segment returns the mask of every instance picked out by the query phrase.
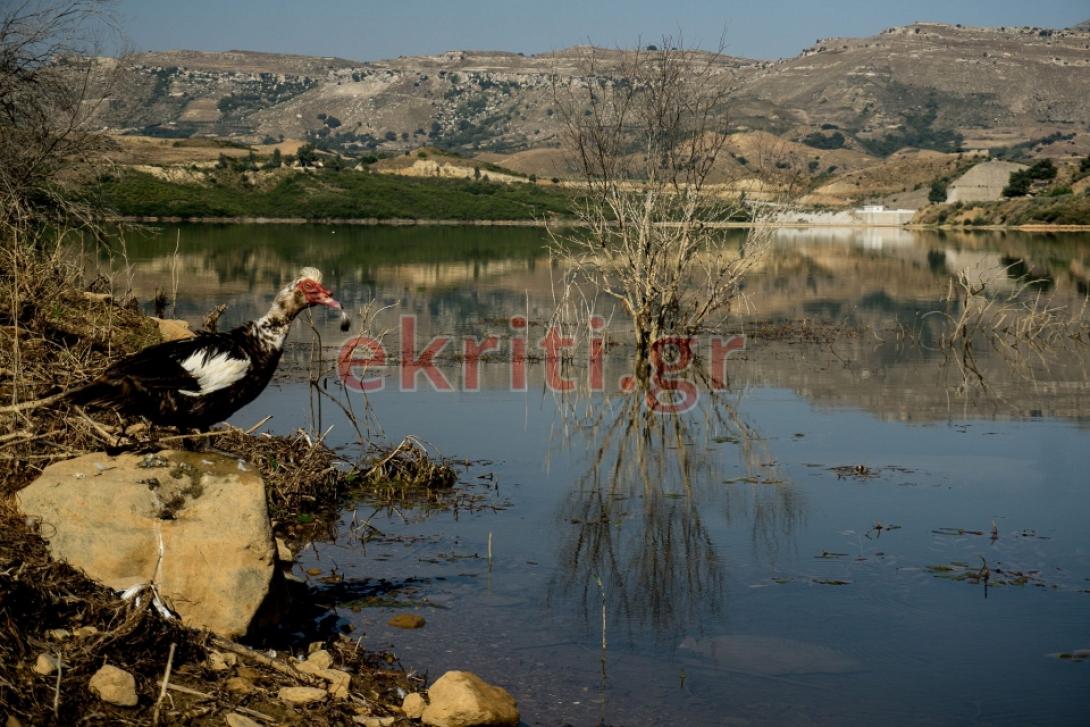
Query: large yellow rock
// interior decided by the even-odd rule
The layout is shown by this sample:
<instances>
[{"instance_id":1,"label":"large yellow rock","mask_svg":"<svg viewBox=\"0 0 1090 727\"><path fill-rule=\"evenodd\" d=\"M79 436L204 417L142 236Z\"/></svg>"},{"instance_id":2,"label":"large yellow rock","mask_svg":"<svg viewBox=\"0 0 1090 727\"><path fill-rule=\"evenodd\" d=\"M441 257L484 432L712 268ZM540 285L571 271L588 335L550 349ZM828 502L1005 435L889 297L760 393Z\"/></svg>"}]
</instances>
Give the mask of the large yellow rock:
<instances>
[{"instance_id":1,"label":"large yellow rock","mask_svg":"<svg viewBox=\"0 0 1090 727\"><path fill-rule=\"evenodd\" d=\"M246 463L220 454L165 451L155 455L124 454L113 457L99 452L49 466L36 481L16 495L21 511L39 521L53 556L86 572L88 576L118 591L145 584L154 584L162 600L192 626L205 628L228 638L244 634L268 592L274 574L275 549L268 515L263 481Z\"/></svg>"},{"instance_id":2,"label":"large yellow rock","mask_svg":"<svg viewBox=\"0 0 1090 727\"><path fill-rule=\"evenodd\" d=\"M428 703L421 716L423 723L432 727L458 727L505 726L516 727L519 723L519 714L516 701L511 694L504 689L487 683L470 671L447 671L428 690Z\"/></svg>"}]
</instances>

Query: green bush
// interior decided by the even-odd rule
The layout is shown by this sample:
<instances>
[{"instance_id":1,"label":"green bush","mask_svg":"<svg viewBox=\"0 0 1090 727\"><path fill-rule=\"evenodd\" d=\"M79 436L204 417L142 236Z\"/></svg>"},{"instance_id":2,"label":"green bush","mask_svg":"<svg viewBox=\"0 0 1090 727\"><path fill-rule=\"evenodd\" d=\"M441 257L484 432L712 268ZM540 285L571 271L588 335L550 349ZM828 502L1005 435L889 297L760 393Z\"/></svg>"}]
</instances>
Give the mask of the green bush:
<instances>
[{"instance_id":1,"label":"green bush","mask_svg":"<svg viewBox=\"0 0 1090 727\"><path fill-rule=\"evenodd\" d=\"M948 195L948 182L945 178L934 181L932 184L928 196L929 202L939 204L945 203Z\"/></svg>"},{"instance_id":2,"label":"green bush","mask_svg":"<svg viewBox=\"0 0 1090 727\"><path fill-rule=\"evenodd\" d=\"M831 150L843 148L845 144L845 138L843 134L837 131L832 134L828 135L818 132L814 132L805 137L801 142L815 148L826 150Z\"/></svg>"},{"instance_id":3,"label":"green bush","mask_svg":"<svg viewBox=\"0 0 1090 727\"><path fill-rule=\"evenodd\" d=\"M286 175L271 189L255 189L243 184L235 173L226 170L218 175L213 185L171 183L146 173L130 172L93 184L85 193L87 200L125 216L234 217L291 217L311 219L395 219L528 220L551 214L570 214L571 199L563 190L530 184L501 184L469 180L400 177L395 175L346 173L327 168L316 173L297 173Z\"/></svg>"}]
</instances>

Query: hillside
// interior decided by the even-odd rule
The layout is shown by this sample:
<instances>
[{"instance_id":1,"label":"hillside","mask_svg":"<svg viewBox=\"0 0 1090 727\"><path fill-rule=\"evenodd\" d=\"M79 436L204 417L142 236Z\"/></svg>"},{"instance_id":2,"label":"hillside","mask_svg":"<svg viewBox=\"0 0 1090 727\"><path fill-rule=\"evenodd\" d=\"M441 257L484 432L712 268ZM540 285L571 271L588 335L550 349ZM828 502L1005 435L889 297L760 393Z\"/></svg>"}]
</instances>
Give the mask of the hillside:
<instances>
[{"instance_id":1,"label":"hillside","mask_svg":"<svg viewBox=\"0 0 1090 727\"><path fill-rule=\"evenodd\" d=\"M122 79L102 113L102 121L113 130L177 137L196 135L236 136L251 140L307 137L336 148L398 151L430 143L452 149L509 154L556 146L560 131L551 93L551 78L567 83L584 81L586 47L533 56L503 52L460 51L366 63L347 60L238 51L216 53L177 51L137 54L124 60ZM872 156L885 156L907 146L953 152L962 139L1003 147L1061 131L1073 154L1090 152L1090 31L1082 26L1064 30L1029 28L971 28L917 22L867 38L823 39L793 58L774 63L708 55L737 86L725 111L739 130L767 131L792 142L806 141L826 151L844 149ZM602 75L620 58L619 51L598 51Z\"/></svg>"}]
</instances>

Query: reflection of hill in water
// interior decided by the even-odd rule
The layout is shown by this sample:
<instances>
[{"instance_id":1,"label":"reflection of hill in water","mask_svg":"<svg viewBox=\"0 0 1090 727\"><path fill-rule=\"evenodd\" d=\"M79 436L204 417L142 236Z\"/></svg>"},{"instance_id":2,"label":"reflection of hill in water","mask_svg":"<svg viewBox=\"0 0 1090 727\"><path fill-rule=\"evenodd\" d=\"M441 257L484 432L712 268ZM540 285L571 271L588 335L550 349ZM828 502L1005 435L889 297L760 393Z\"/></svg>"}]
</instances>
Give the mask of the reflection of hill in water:
<instances>
[{"instance_id":1,"label":"reflection of hill in water","mask_svg":"<svg viewBox=\"0 0 1090 727\"><path fill-rule=\"evenodd\" d=\"M741 383L792 388L816 403L861 407L886 418L932 420L961 415L962 400L950 397L936 356L908 355L893 344L901 327L913 329L924 313L942 308L951 275L963 271L995 292L1013 291L1018 273L1041 280L1054 305L1080 306L1090 280L1090 236L1083 234L972 233L878 229L787 229L779 231L775 247L761 272L746 282L745 305L735 307L729 331L750 331L750 323L773 320L806 320L859 333L828 344L793 345L751 337L749 358L733 367ZM469 332L506 333L505 317L528 310L534 320L544 320L552 309L552 281L558 276L550 267L542 231L522 228L389 228L302 226L182 226L179 257L173 262L174 229L159 236L130 239L127 246L137 296L147 301L158 287L169 291L175 270L179 279L179 314L197 323L206 311L222 301L231 304L226 325L262 313L274 291L305 265L320 266L339 298L352 309L374 299L390 307L378 324L395 328L398 314L417 313L419 335ZM1081 361L1056 360L1034 385L1013 383L1011 370L985 356L986 373L1000 398L974 402L968 415L1081 417L1086 413L1087 377ZM483 386L506 386L507 373L486 365ZM331 322L325 320L325 341L341 341Z\"/></svg>"},{"instance_id":2,"label":"reflection of hill in water","mask_svg":"<svg viewBox=\"0 0 1090 727\"><path fill-rule=\"evenodd\" d=\"M773 341L751 341L748 359L733 361L731 385L736 387L765 386L791 389L818 406L859 408L882 418L912 422L926 422L968 418L996 419L1050 417L1080 420L1090 424L1090 362L1084 349L1083 356L1057 361L1033 383L1022 379L997 357L984 357L982 371L991 390L986 393L976 390L965 397L955 390L963 382L953 366L944 368L942 356L897 352L894 345L863 340L841 341L829 346L812 344L796 345Z\"/></svg>"}]
</instances>

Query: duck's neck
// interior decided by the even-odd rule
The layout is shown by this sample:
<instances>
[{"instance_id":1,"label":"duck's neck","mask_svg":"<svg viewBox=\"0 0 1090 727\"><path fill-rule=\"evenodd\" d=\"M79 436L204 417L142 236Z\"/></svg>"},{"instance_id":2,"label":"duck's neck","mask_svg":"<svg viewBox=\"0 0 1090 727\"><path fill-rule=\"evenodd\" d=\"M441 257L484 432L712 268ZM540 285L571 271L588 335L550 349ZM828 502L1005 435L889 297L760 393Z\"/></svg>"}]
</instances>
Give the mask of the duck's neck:
<instances>
[{"instance_id":1,"label":"duck's neck","mask_svg":"<svg viewBox=\"0 0 1090 727\"><path fill-rule=\"evenodd\" d=\"M289 330L296 313L289 310L281 301L277 299L266 314L252 323L252 332L262 348L270 352L278 352L282 349Z\"/></svg>"}]
</instances>

